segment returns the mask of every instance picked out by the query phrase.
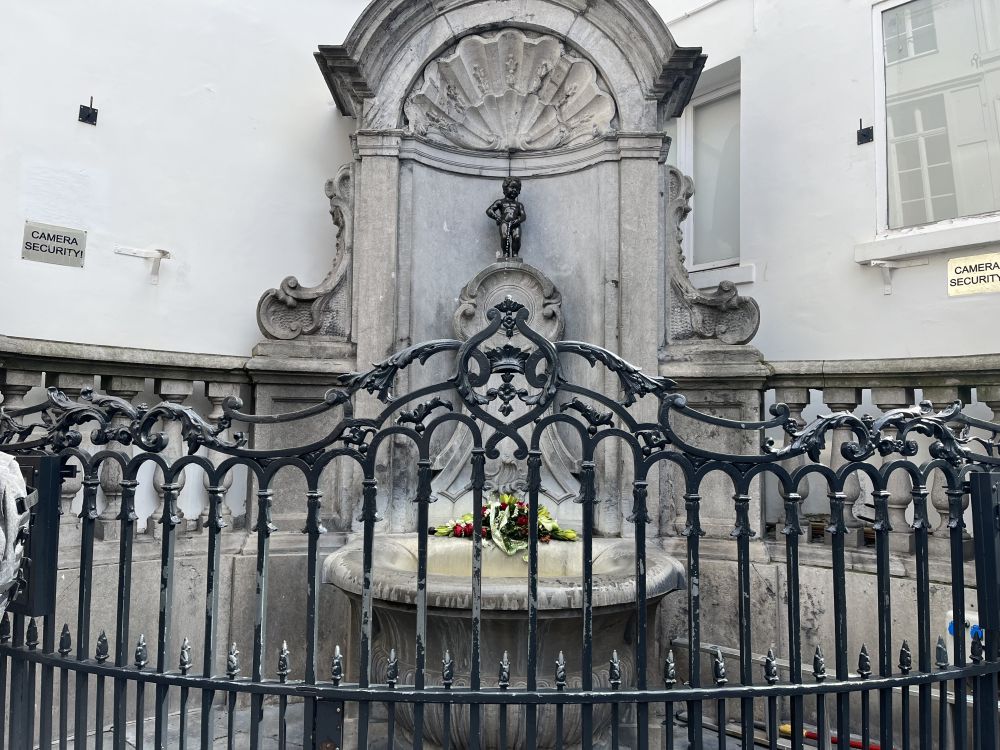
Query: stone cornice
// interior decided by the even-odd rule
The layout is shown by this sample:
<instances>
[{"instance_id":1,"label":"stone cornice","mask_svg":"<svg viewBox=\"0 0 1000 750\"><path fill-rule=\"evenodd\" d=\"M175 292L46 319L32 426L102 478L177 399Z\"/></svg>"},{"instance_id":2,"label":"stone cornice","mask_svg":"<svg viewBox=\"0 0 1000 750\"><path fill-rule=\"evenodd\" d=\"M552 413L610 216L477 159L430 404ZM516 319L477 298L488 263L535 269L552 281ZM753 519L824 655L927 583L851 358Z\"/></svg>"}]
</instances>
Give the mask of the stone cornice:
<instances>
[{"instance_id":1,"label":"stone cornice","mask_svg":"<svg viewBox=\"0 0 1000 750\"><path fill-rule=\"evenodd\" d=\"M322 74L341 113L365 119L364 126L380 128L400 126L404 97L428 62L464 35L504 27L521 28L555 34L589 55L611 82L626 120L625 127L634 127L640 115L635 102L624 103L620 98L626 95L659 102L662 118L679 116L688 102L706 60L700 48L679 48L660 16L646 0L528 0L514 4L464 0L375 0L364 12L341 45L321 45L315 55Z\"/></svg>"}]
</instances>

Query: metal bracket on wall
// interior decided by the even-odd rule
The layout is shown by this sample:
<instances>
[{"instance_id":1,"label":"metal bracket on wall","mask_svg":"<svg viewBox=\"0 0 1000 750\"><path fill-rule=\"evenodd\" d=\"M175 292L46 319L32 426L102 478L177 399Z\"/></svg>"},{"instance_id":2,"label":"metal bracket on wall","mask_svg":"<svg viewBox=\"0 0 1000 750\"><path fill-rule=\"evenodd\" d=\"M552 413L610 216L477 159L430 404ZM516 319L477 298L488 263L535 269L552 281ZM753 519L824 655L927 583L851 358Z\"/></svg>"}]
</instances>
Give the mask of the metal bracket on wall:
<instances>
[{"instance_id":1,"label":"metal bracket on wall","mask_svg":"<svg viewBox=\"0 0 1000 750\"><path fill-rule=\"evenodd\" d=\"M98 109L93 107L93 97L90 97L90 105L80 105L78 120L79 122L96 126L97 123Z\"/></svg>"},{"instance_id":2,"label":"metal bracket on wall","mask_svg":"<svg viewBox=\"0 0 1000 750\"><path fill-rule=\"evenodd\" d=\"M880 269L883 281L883 295L892 295L892 273L896 269L929 265L927 259L917 259L915 260L898 261L878 260L870 261L869 265Z\"/></svg>"},{"instance_id":3,"label":"metal bracket on wall","mask_svg":"<svg viewBox=\"0 0 1000 750\"><path fill-rule=\"evenodd\" d=\"M864 127L862 119L859 119L859 128L857 131L857 145L865 145L874 141L874 130L873 126Z\"/></svg>"},{"instance_id":4,"label":"metal bracket on wall","mask_svg":"<svg viewBox=\"0 0 1000 750\"><path fill-rule=\"evenodd\" d=\"M120 255L143 258L152 261L151 276L151 283L157 286L159 281L160 263L163 260L172 258L170 252L160 249L140 249L124 247L115 247L114 253Z\"/></svg>"}]
</instances>

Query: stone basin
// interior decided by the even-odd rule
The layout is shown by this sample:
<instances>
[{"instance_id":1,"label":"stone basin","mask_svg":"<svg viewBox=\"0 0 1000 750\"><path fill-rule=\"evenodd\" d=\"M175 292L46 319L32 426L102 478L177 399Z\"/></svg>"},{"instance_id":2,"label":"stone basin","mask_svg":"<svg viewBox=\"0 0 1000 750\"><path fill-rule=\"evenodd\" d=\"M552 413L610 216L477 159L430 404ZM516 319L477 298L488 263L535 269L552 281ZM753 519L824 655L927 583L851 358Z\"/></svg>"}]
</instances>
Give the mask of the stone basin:
<instances>
[{"instance_id":1,"label":"stone basin","mask_svg":"<svg viewBox=\"0 0 1000 750\"><path fill-rule=\"evenodd\" d=\"M440 686L442 656L446 647L454 658L454 687L467 687L471 654L471 582L472 544L471 540L432 537L428 541L427 686ZM373 577L373 682L384 683L390 648L397 651L400 685L412 684L415 666L417 535L409 535L385 535L375 540ZM581 687L582 615L582 543L554 542L540 547L538 592L539 688L554 688L555 662L560 651L565 653L568 688ZM511 664L511 689L523 688L526 683L527 639L527 565L523 554L508 556L488 543L483 548L481 645L482 687L496 688L500 660L506 650ZM621 659L623 688L634 684L633 625L635 594L634 542L630 539L597 538L593 540L593 676L595 688L608 687L608 663L614 649ZM648 633L656 633L656 607L665 595L684 586L683 563L651 545L646 557ZM355 540L325 559L323 581L338 587L350 597L355 629L360 619L362 556L360 540ZM442 708L434 706L425 711L425 746L442 745ZM451 721L452 747L468 747L468 708L454 708ZM539 748L556 747L554 709L539 708ZM509 748L524 747L523 708L508 707ZM483 723L484 748L498 748L498 708L487 707ZM580 743L580 708L565 708L565 747ZM595 738L602 740L610 731L610 708L598 706L594 711ZM399 704L396 710L397 731L402 737L412 729L412 706Z\"/></svg>"}]
</instances>

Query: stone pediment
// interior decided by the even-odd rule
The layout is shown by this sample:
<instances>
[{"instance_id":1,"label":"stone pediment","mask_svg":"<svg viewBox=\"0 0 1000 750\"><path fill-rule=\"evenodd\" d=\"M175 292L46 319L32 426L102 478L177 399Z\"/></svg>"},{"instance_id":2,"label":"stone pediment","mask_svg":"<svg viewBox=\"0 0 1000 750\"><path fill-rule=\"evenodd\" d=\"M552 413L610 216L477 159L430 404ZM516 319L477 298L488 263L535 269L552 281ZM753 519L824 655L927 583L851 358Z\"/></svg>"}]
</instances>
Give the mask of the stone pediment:
<instances>
[{"instance_id":1,"label":"stone pediment","mask_svg":"<svg viewBox=\"0 0 1000 750\"><path fill-rule=\"evenodd\" d=\"M559 39L514 28L486 34L466 36L450 51L430 62L403 106L409 131L432 141L472 150L507 151L543 151L586 142L612 133L617 107L606 85L591 62L569 52Z\"/></svg>"}]
</instances>

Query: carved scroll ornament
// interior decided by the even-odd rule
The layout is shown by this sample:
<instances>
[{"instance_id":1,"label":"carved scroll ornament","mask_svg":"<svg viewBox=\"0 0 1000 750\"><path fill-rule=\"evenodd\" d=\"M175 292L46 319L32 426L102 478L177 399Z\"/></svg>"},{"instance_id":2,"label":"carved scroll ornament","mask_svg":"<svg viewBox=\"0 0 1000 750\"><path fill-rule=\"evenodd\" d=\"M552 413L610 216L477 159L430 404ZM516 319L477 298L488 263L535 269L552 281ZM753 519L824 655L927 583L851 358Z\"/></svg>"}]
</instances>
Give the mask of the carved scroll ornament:
<instances>
[{"instance_id":1,"label":"carved scroll ornament","mask_svg":"<svg viewBox=\"0 0 1000 750\"><path fill-rule=\"evenodd\" d=\"M668 165L667 244L667 265L669 285L668 300L667 341L673 343L701 340L716 340L725 344L738 345L750 342L758 330L760 319L759 307L754 299L740 296L733 281L722 281L715 291L706 293L695 288L691 282L684 260L682 247L683 233L680 225L691 211L690 200L695 191L693 181L675 167Z\"/></svg>"},{"instance_id":2,"label":"carved scroll ornament","mask_svg":"<svg viewBox=\"0 0 1000 750\"><path fill-rule=\"evenodd\" d=\"M430 140L472 150L505 151L531 151L546 150L588 141L612 133L617 106L594 66L586 59L569 54L560 40L552 36L530 34L515 28L489 34L464 37L452 51L428 64L421 79L406 100L404 111L411 131Z\"/></svg>"},{"instance_id":3,"label":"carved scroll ornament","mask_svg":"<svg viewBox=\"0 0 1000 750\"><path fill-rule=\"evenodd\" d=\"M270 339L290 340L305 336L320 336L337 340L348 340L351 328L351 295L350 272L353 248L354 191L353 164L342 166L336 177L327 181L325 191L330 203L330 215L337 230L336 250L331 270L318 286L303 287L295 276L286 277L279 288L266 291L258 303L257 315L258 327Z\"/></svg>"}]
</instances>

